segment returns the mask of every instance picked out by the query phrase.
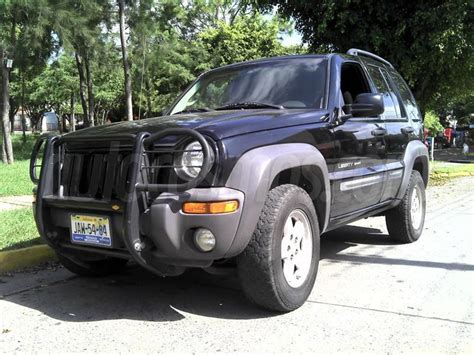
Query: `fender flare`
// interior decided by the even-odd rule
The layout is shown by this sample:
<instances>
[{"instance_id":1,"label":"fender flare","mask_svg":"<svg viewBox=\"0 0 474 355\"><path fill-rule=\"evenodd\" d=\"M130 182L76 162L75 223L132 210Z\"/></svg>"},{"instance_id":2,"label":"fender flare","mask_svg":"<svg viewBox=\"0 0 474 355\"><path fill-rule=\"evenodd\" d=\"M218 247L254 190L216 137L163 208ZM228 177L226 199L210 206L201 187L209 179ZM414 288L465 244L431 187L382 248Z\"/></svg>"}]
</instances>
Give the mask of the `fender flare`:
<instances>
[{"instance_id":1,"label":"fender flare","mask_svg":"<svg viewBox=\"0 0 474 355\"><path fill-rule=\"evenodd\" d=\"M404 194L409 183L410 177L415 164L415 161L419 160L422 165L422 171L421 173L426 187L428 185L429 175L429 156L428 149L420 140L414 140L409 142L406 148L403 160L404 167L404 173L402 179L401 185L396 197L397 200L401 200Z\"/></svg>"},{"instance_id":2,"label":"fender flare","mask_svg":"<svg viewBox=\"0 0 474 355\"><path fill-rule=\"evenodd\" d=\"M245 197L238 229L233 242L225 257L230 257L240 254L246 247L252 236L263 208L266 197L276 176L284 170L299 167L310 167L318 169L317 175L311 174L311 181L314 186L311 197L324 205L322 209L321 234L325 230L328 224L330 212L330 186L327 165L325 160L320 151L310 144L302 143L289 143L268 146L252 149L241 156L234 167L225 185L227 187L242 191Z\"/></svg>"}]
</instances>

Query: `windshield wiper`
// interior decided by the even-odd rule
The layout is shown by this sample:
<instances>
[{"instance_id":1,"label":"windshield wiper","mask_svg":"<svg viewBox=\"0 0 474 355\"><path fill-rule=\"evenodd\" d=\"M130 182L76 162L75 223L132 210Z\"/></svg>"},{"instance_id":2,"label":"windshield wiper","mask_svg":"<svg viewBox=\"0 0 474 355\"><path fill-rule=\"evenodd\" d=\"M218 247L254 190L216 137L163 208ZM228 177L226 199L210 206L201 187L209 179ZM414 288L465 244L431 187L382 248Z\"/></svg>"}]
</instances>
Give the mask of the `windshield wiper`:
<instances>
[{"instance_id":1,"label":"windshield wiper","mask_svg":"<svg viewBox=\"0 0 474 355\"><path fill-rule=\"evenodd\" d=\"M284 108L284 107L280 105L269 104L265 103L257 102L240 102L236 103L233 103L225 105L215 108L215 110L237 109L242 109L261 108L285 109Z\"/></svg>"},{"instance_id":2,"label":"windshield wiper","mask_svg":"<svg viewBox=\"0 0 474 355\"><path fill-rule=\"evenodd\" d=\"M191 108L185 109L181 111L174 113L173 115L185 113L191 113L204 112L208 112L213 111L212 109L205 107L201 108Z\"/></svg>"}]
</instances>

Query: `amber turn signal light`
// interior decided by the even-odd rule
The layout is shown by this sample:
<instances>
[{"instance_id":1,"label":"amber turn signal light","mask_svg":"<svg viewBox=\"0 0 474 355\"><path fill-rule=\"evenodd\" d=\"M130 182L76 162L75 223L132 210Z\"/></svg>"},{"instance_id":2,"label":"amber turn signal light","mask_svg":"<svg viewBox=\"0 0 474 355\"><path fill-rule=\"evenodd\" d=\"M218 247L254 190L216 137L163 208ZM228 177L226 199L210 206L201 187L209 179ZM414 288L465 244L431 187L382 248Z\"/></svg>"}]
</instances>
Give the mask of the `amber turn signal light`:
<instances>
[{"instance_id":1,"label":"amber turn signal light","mask_svg":"<svg viewBox=\"0 0 474 355\"><path fill-rule=\"evenodd\" d=\"M231 201L207 202L186 202L183 204L182 211L189 214L216 214L229 213L233 212L237 210L239 206L239 202L236 200L229 200Z\"/></svg>"}]
</instances>

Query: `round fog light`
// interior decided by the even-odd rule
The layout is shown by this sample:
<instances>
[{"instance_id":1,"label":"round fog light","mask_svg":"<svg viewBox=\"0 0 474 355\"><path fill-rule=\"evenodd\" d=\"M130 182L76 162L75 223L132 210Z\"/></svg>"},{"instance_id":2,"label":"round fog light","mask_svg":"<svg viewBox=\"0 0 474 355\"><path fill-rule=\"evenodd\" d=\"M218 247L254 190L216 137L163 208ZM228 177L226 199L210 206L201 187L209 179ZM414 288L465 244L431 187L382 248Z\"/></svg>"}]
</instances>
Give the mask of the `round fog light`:
<instances>
[{"instance_id":1,"label":"round fog light","mask_svg":"<svg viewBox=\"0 0 474 355\"><path fill-rule=\"evenodd\" d=\"M203 252L209 252L213 250L215 246L216 242L215 236L213 234L210 230L204 228L200 228L195 231L194 236L194 242L197 247Z\"/></svg>"}]
</instances>

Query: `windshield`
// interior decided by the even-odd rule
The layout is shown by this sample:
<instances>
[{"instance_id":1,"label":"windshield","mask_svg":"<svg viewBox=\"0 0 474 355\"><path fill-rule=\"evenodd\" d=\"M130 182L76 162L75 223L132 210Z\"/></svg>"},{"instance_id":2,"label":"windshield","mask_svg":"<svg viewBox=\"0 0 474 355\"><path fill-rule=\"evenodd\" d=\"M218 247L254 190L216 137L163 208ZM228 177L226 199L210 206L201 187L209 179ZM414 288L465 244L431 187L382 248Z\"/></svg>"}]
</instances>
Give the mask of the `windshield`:
<instances>
[{"instance_id":1,"label":"windshield","mask_svg":"<svg viewBox=\"0 0 474 355\"><path fill-rule=\"evenodd\" d=\"M174 106L170 114L185 112L191 112L208 111L218 109L269 108L322 108L326 76L326 58L305 58L293 58L241 65L234 67L219 69L204 74L185 94Z\"/></svg>"}]
</instances>

